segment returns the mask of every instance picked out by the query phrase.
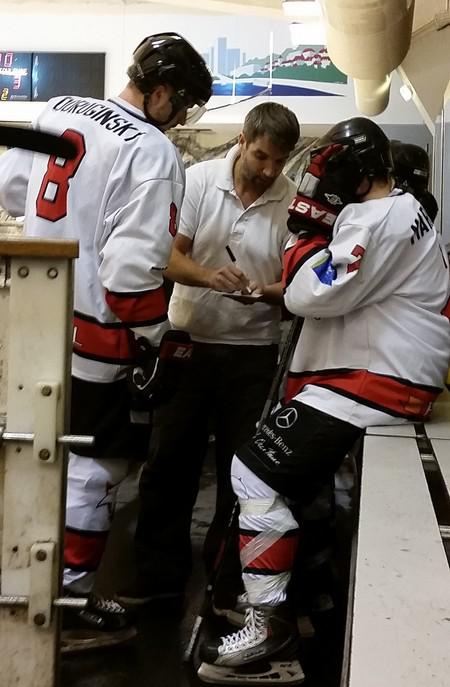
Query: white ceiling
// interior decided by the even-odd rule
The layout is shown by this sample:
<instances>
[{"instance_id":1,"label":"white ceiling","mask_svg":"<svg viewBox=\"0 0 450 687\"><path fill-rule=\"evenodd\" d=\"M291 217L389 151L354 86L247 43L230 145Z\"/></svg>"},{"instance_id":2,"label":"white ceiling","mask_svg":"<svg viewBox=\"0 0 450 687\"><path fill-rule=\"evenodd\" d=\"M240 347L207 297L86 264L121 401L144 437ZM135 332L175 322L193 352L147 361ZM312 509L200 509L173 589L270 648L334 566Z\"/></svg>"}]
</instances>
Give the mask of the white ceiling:
<instances>
[{"instance_id":1,"label":"white ceiling","mask_svg":"<svg viewBox=\"0 0 450 687\"><path fill-rule=\"evenodd\" d=\"M147 5L150 10L152 5L154 11L175 10L188 10L234 14L265 16L279 19L283 17L282 0L142 0L80 0L74 2L70 0L48 0L48 2L60 5L81 4L108 4L133 6L134 5ZM449 0L415 0L414 31L418 30L433 21L434 16L439 12L448 11L449 7ZM14 0L13 3L0 1L0 5L10 4L25 5L48 4L39 2L39 0Z\"/></svg>"}]
</instances>

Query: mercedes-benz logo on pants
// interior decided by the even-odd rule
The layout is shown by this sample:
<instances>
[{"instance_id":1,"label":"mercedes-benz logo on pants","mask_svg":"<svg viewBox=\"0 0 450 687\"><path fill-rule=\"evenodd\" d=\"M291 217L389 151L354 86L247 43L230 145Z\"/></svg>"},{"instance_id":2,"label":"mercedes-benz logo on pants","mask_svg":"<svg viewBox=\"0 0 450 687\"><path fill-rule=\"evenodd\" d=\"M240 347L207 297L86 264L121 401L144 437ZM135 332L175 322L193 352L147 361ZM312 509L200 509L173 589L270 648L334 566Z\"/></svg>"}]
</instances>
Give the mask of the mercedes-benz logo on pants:
<instances>
[{"instance_id":1,"label":"mercedes-benz logo on pants","mask_svg":"<svg viewBox=\"0 0 450 687\"><path fill-rule=\"evenodd\" d=\"M276 425L280 428L284 429L288 429L294 425L298 418L298 413L296 409L291 407L284 410L277 416L276 421Z\"/></svg>"}]
</instances>

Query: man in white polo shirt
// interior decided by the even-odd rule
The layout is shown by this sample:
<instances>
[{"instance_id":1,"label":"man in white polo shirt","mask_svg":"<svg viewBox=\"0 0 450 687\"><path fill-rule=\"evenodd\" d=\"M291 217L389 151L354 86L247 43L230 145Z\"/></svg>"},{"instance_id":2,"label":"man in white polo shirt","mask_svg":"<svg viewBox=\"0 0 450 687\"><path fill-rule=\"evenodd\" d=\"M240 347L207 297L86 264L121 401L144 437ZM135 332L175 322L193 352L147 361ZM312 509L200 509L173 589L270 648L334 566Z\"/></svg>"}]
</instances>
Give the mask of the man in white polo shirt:
<instances>
[{"instance_id":1,"label":"man in white polo shirt","mask_svg":"<svg viewBox=\"0 0 450 687\"><path fill-rule=\"evenodd\" d=\"M284 106L268 102L254 107L247 116L237 145L231 149L225 159L202 162L188 169L180 226L166 275L176 282L170 304L169 315L172 326L189 332L194 342L192 364L179 390L169 403L155 411L149 459L144 468L140 484L140 508L136 536L138 575L136 580L118 595L122 601L133 606L163 599L182 604L185 586L191 572L191 519L209 436L214 433L217 474L216 513L205 543L205 563L212 567L234 500L230 480L230 465L234 450L252 435L269 390L277 362L282 298L281 274L283 253L288 237L287 223L288 207L296 191L295 184L282 174L282 170L299 137L299 126L296 116ZM234 292L260 296L247 304L226 296ZM232 600L216 598L217 604L227 608ZM236 541L236 577L240 579L239 561Z\"/></svg>"}]
</instances>

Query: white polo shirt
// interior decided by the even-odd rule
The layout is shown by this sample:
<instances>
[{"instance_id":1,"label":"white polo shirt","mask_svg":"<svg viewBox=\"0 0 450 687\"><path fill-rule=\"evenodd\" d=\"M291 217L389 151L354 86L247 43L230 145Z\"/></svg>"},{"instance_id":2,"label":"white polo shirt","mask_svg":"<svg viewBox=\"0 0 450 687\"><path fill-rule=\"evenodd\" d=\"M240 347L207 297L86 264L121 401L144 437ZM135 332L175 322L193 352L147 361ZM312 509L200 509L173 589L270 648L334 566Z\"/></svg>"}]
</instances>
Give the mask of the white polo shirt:
<instances>
[{"instance_id":1,"label":"white polo shirt","mask_svg":"<svg viewBox=\"0 0 450 687\"><path fill-rule=\"evenodd\" d=\"M230 262L226 249L228 244L236 258L236 264L249 279L265 285L281 281L283 249L290 235L287 228L288 207L296 192L296 184L281 174L269 189L248 208L244 208L234 189L233 168L240 149L236 144L223 159L201 162L189 168L186 173L186 190L181 212L179 232L193 240L191 258L204 266L217 269ZM264 345L278 342L280 338L280 308L262 303L243 305L210 289L175 284L169 308L169 318L173 327L188 331L194 340L213 343Z\"/></svg>"}]
</instances>

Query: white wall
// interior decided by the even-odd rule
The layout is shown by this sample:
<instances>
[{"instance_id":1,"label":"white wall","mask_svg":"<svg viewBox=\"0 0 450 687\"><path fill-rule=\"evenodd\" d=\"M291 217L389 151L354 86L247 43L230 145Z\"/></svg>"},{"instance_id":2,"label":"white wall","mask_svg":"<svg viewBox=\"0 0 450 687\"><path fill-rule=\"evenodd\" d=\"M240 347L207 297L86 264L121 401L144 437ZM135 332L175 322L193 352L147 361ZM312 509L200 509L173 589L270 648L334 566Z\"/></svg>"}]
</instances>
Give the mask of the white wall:
<instances>
[{"instance_id":1,"label":"white wall","mask_svg":"<svg viewBox=\"0 0 450 687\"><path fill-rule=\"evenodd\" d=\"M238 45L246 45L250 41L260 47L268 42L269 33L273 30L275 51L281 50L289 44L288 24L259 18L197 14L160 13L149 7L114 4L105 5L42 3L17 4L0 2L1 22L1 49L21 51L55 51L106 52L106 79L105 90L107 97L119 93L126 81L126 71L133 49L143 36L160 31L174 30L184 34L201 52L214 42L216 35L226 35ZM294 110L302 123L323 126L358 114L354 100L352 84L341 88L347 94L343 97L289 97L277 100ZM390 105L384 113L375 119L381 124L421 124L422 120L413 103L406 103L399 97L398 88L401 82L394 74ZM246 102L209 112L201 121L202 126L242 122L248 110L263 99L255 98ZM40 103L0 102L0 121L31 121L45 105ZM229 102L227 97L214 97L207 106L213 108ZM253 35L249 39L249 29L253 25Z\"/></svg>"}]
</instances>

